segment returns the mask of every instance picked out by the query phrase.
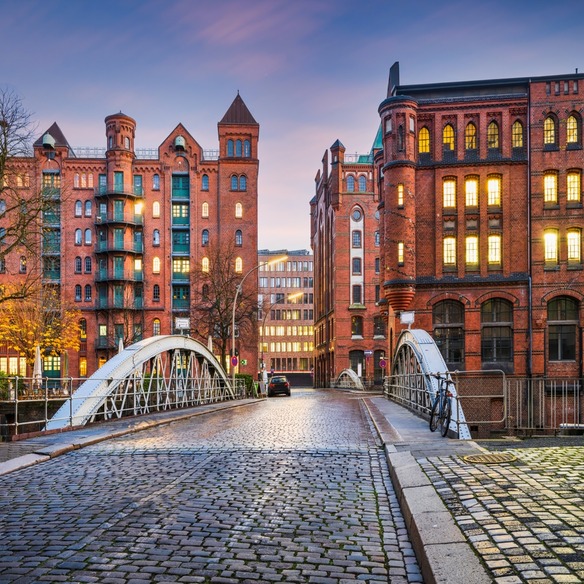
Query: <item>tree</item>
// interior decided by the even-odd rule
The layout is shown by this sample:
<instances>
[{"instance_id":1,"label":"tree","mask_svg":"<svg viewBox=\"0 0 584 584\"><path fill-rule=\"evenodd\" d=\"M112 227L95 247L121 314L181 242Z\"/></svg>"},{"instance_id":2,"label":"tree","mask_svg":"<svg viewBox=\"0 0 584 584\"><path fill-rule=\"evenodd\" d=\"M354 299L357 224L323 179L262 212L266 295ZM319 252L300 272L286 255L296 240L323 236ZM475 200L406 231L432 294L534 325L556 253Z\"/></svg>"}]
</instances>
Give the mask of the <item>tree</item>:
<instances>
[{"instance_id":1,"label":"tree","mask_svg":"<svg viewBox=\"0 0 584 584\"><path fill-rule=\"evenodd\" d=\"M69 349L78 351L80 344L80 311L74 307L62 307L57 287L48 286L38 286L24 298L12 298L10 290L0 312L0 342L6 343L8 347L17 351L21 355L25 357L30 366L34 363L36 346L39 345L44 356L59 356Z\"/></svg>"},{"instance_id":2,"label":"tree","mask_svg":"<svg viewBox=\"0 0 584 584\"><path fill-rule=\"evenodd\" d=\"M40 279L40 262L27 262L27 258L38 257L42 230L41 222L43 210L52 203L44 197L41 188L36 188L35 177L29 176L33 137L36 129L32 122L31 114L24 109L21 99L10 90L0 88L0 262L5 273L18 276L16 280L11 280L11 286L0 289L0 303L15 298L23 298L35 291ZM11 262L7 260L12 252L16 252ZM28 263L25 270L22 265L23 261Z\"/></svg>"},{"instance_id":3,"label":"tree","mask_svg":"<svg viewBox=\"0 0 584 584\"><path fill-rule=\"evenodd\" d=\"M232 244L208 245L207 251L208 267L198 266L192 271L193 291L193 299L191 303L191 331L194 337L204 343L212 336L216 354L220 353L222 364L226 365L231 343L231 330L233 314L233 305L237 288L242 280L242 274L235 271L236 249ZM254 333L257 320L257 293L246 293L245 286L238 295L235 311L236 334L241 337Z\"/></svg>"}]
</instances>

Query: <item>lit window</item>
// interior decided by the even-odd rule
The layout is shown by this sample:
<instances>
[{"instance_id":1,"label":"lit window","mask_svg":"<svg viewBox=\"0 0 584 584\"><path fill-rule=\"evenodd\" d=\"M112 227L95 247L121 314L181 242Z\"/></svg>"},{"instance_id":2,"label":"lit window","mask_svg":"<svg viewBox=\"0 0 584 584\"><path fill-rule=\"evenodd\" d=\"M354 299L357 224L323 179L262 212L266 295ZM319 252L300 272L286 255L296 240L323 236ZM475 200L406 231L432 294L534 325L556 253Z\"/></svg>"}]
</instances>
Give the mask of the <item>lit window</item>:
<instances>
[{"instance_id":1,"label":"lit window","mask_svg":"<svg viewBox=\"0 0 584 584\"><path fill-rule=\"evenodd\" d=\"M456 237L445 237L443 241L443 262L445 266L456 266Z\"/></svg>"},{"instance_id":2,"label":"lit window","mask_svg":"<svg viewBox=\"0 0 584 584\"><path fill-rule=\"evenodd\" d=\"M153 218L159 218L160 216L160 202L154 200L152 210L152 214Z\"/></svg>"},{"instance_id":3,"label":"lit window","mask_svg":"<svg viewBox=\"0 0 584 584\"><path fill-rule=\"evenodd\" d=\"M492 265L497 265L501 264L501 236L498 234L488 235L488 263Z\"/></svg>"},{"instance_id":4,"label":"lit window","mask_svg":"<svg viewBox=\"0 0 584 584\"><path fill-rule=\"evenodd\" d=\"M209 258L207 257L203 257L201 263L201 270L206 273L209 272Z\"/></svg>"},{"instance_id":5,"label":"lit window","mask_svg":"<svg viewBox=\"0 0 584 584\"><path fill-rule=\"evenodd\" d=\"M346 180L347 190L349 192L354 192L355 188L355 180L353 176L352 175L348 175Z\"/></svg>"},{"instance_id":6,"label":"lit window","mask_svg":"<svg viewBox=\"0 0 584 584\"><path fill-rule=\"evenodd\" d=\"M237 273L241 273L243 270L243 264L242 259L241 257L237 257L235 260L235 272Z\"/></svg>"},{"instance_id":7,"label":"lit window","mask_svg":"<svg viewBox=\"0 0 584 584\"><path fill-rule=\"evenodd\" d=\"M209 205L207 202L203 202L202 204L201 213L202 218L208 218L209 216Z\"/></svg>"},{"instance_id":8,"label":"lit window","mask_svg":"<svg viewBox=\"0 0 584 584\"><path fill-rule=\"evenodd\" d=\"M238 218L242 218L243 213L243 209L242 204L238 202L235 206L235 217Z\"/></svg>"},{"instance_id":9,"label":"lit window","mask_svg":"<svg viewBox=\"0 0 584 584\"><path fill-rule=\"evenodd\" d=\"M465 201L467 207L474 207L478 206L478 179L474 178L467 178L465 181Z\"/></svg>"},{"instance_id":10,"label":"lit window","mask_svg":"<svg viewBox=\"0 0 584 584\"><path fill-rule=\"evenodd\" d=\"M187 258L173 258L172 263L172 270L174 274L185 274L189 273L190 269L190 260Z\"/></svg>"},{"instance_id":11,"label":"lit window","mask_svg":"<svg viewBox=\"0 0 584 584\"><path fill-rule=\"evenodd\" d=\"M404 185L402 184L398 184L397 187L397 203L399 207L403 207L404 205Z\"/></svg>"},{"instance_id":12,"label":"lit window","mask_svg":"<svg viewBox=\"0 0 584 584\"><path fill-rule=\"evenodd\" d=\"M161 264L160 262L160 258L156 256L156 257L153 258L152 270L154 274L159 274L160 272L160 268Z\"/></svg>"},{"instance_id":13,"label":"lit window","mask_svg":"<svg viewBox=\"0 0 584 584\"><path fill-rule=\"evenodd\" d=\"M556 204L558 199L557 198L557 173L546 173L544 176L544 203Z\"/></svg>"},{"instance_id":14,"label":"lit window","mask_svg":"<svg viewBox=\"0 0 584 584\"><path fill-rule=\"evenodd\" d=\"M566 124L567 138L567 144L577 144L579 141L579 125L578 120L575 115L570 115L567 120Z\"/></svg>"},{"instance_id":15,"label":"lit window","mask_svg":"<svg viewBox=\"0 0 584 584\"><path fill-rule=\"evenodd\" d=\"M549 115L544 121L544 145L556 145L556 126L555 119Z\"/></svg>"},{"instance_id":16,"label":"lit window","mask_svg":"<svg viewBox=\"0 0 584 584\"><path fill-rule=\"evenodd\" d=\"M448 179L443 181L443 206L446 208L456 208L456 180Z\"/></svg>"},{"instance_id":17,"label":"lit window","mask_svg":"<svg viewBox=\"0 0 584 584\"><path fill-rule=\"evenodd\" d=\"M87 322L85 318L81 318L79 322L80 340L85 341L87 338Z\"/></svg>"},{"instance_id":18,"label":"lit window","mask_svg":"<svg viewBox=\"0 0 584 584\"><path fill-rule=\"evenodd\" d=\"M472 236L467 236L465 241L466 247L466 264L472 266L477 266L479 262L478 251L478 237L474 235Z\"/></svg>"},{"instance_id":19,"label":"lit window","mask_svg":"<svg viewBox=\"0 0 584 584\"><path fill-rule=\"evenodd\" d=\"M154 318L152 327L153 331L153 336L157 336L161 334L161 322L159 319L155 319Z\"/></svg>"},{"instance_id":20,"label":"lit window","mask_svg":"<svg viewBox=\"0 0 584 584\"><path fill-rule=\"evenodd\" d=\"M74 188L79 188L80 186L80 175L77 173L75 173L74 176Z\"/></svg>"},{"instance_id":21,"label":"lit window","mask_svg":"<svg viewBox=\"0 0 584 584\"><path fill-rule=\"evenodd\" d=\"M429 131L427 127L422 127L419 132L418 141L418 149L420 154L429 153L430 151L430 135Z\"/></svg>"},{"instance_id":22,"label":"lit window","mask_svg":"<svg viewBox=\"0 0 584 584\"><path fill-rule=\"evenodd\" d=\"M404 262L404 242L399 240L398 245L397 256L398 264L403 266Z\"/></svg>"},{"instance_id":23,"label":"lit window","mask_svg":"<svg viewBox=\"0 0 584 584\"><path fill-rule=\"evenodd\" d=\"M499 128L498 124L493 120L487 127L487 144L488 148L495 148L495 149L499 148Z\"/></svg>"},{"instance_id":24,"label":"lit window","mask_svg":"<svg viewBox=\"0 0 584 584\"><path fill-rule=\"evenodd\" d=\"M362 337L363 333L363 317L359 316L351 316L351 332L352 336Z\"/></svg>"},{"instance_id":25,"label":"lit window","mask_svg":"<svg viewBox=\"0 0 584 584\"><path fill-rule=\"evenodd\" d=\"M567 256L568 262L573 263L581 263L581 229L570 229L567 233Z\"/></svg>"},{"instance_id":26,"label":"lit window","mask_svg":"<svg viewBox=\"0 0 584 584\"><path fill-rule=\"evenodd\" d=\"M454 151L455 141L454 128L448 123L443 130L443 149L446 151Z\"/></svg>"},{"instance_id":27,"label":"lit window","mask_svg":"<svg viewBox=\"0 0 584 584\"><path fill-rule=\"evenodd\" d=\"M487 202L489 206L501 206L501 177L489 177L487 183Z\"/></svg>"},{"instance_id":28,"label":"lit window","mask_svg":"<svg viewBox=\"0 0 584 584\"><path fill-rule=\"evenodd\" d=\"M544 259L546 264L558 264L558 234L557 230L546 230L544 233Z\"/></svg>"},{"instance_id":29,"label":"lit window","mask_svg":"<svg viewBox=\"0 0 584 584\"><path fill-rule=\"evenodd\" d=\"M465 147L467 150L476 149L477 147L477 132L476 127L473 122L469 122L465 129Z\"/></svg>"},{"instance_id":30,"label":"lit window","mask_svg":"<svg viewBox=\"0 0 584 584\"><path fill-rule=\"evenodd\" d=\"M512 148L523 148L523 124L519 121L515 121L512 127Z\"/></svg>"},{"instance_id":31,"label":"lit window","mask_svg":"<svg viewBox=\"0 0 584 584\"><path fill-rule=\"evenodd\" d=\"M568 172L567 177L567 202L580 202L581 198L581 176L580 172Z\"/></svg>"}]
</instances>

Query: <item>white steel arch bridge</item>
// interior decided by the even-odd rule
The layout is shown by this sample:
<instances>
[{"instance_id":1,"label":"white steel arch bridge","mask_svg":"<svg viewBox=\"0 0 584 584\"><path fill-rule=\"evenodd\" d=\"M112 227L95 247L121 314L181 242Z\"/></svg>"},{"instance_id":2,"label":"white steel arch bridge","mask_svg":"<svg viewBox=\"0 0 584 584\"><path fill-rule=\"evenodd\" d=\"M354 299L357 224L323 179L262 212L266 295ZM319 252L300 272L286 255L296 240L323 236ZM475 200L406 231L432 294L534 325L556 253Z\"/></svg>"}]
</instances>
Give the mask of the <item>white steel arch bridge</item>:
<instances>
[{"instance_id":1,"label":"white steel arch bridge","mask_svg":"<svg viewBox=\"0 0 584 584\"><path fill-rule=\"evenodd\" d=\"M82 384L47 422L45 430L52 430L84 425L97 419L110 419L124 416L145 414L168 409L193 406L237 398L236 391L219 362L208 347L193 339L182 335L162 335L145 339L125 348L107 362Z\"/></svg>"}]
</instances>

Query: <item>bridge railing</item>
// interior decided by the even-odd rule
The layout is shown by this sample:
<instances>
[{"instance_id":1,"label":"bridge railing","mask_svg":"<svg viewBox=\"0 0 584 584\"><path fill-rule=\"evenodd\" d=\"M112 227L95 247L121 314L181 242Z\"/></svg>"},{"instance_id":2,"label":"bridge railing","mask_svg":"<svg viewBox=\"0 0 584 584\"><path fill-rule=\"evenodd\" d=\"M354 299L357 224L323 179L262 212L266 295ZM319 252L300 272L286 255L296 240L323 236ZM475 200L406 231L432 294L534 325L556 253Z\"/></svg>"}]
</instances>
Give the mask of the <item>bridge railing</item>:
<instances>
[{"instance_id":1,"label":"bridge railing","mask_svg":"<svg viewBox=\"0 0 584 584\"><path fill-rule=\"evenodd\" d=\"M119 384L119 390L111 394L76 397L75 392L86 380L86 378L37 379L20 377L5 378L0 388L0 438L7 441L12 436L43 431L49 420L55 420L54 415L64 403L68 403L65 425L70 427L77 426L74 414L77 402L90 400L96 404L105 401L93 416L91 422L96 422L117 418L147 414L166 410L190 407L234 399L233 395L228 384L216 379L213 386L209 386L208 379L182 378L180 383L165 383L155 378L146 381L130 383L126 380ZM245 398L246 394L245 379L235 378L235 399ZM108 379L110 383L116 380Z\"/></svg>"}]
</instances>

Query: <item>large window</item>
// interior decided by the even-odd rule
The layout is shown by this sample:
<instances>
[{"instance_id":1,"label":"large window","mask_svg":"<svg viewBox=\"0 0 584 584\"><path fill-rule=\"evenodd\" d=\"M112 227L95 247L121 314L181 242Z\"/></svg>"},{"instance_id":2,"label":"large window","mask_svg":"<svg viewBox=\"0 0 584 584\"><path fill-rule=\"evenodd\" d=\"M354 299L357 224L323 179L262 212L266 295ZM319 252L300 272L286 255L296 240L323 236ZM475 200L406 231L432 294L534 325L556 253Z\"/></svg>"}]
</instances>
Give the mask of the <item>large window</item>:
<instances>
[{"instance_id":1,"label":"large window","mask_svg":"<svg viewBox=\"0 0 584 584\"><path fill-rule=\"evenodd\" d=\"M523 132L523 124L519 121L514 121L512 128L512 148L523 148L524 141Z\"/></svg>"},{"instance_id":2,"label":"large window","mask_svg":"<svg viewBox=\"0 0 584 584\"><path fill-rule=\"evenodd\" d=\"M433 337L449 369L462 368L464 361L464 312L463 305L459 302L452 300L447 300L437 303L433 308Z\"/></svg>"},{"instance_id":3,"label":"large window","mask_svg":"<svg viewBox=\"0 0 584 584\"><path fill-rule=\"evenodd\" d=\"M355 188L355 180L354 176L350 175L346 177L346 184L348 193L349 192L354 192Z\"/></svg>"},{"instance_id":4,"label":"large window","mask_svg":"<svg viewBox=\"0 0 584 584\"><path fill-rule=\"evenodd\" d=\"M447 124L443 130L443 151L454 151L455 147L455 135L453 125Z\"/></svg>"},{"instance_id":5,"label":"large window","mask_svg":"<svg viewBox=\"0 0 584 584\"><path fill-rule=\"evenodd\" d=\"M363 316L351 316L351 332L352 336L356 336L361 337L363 336Z\"/></svg>"},{"instance_id":6,"label":"large window","mask_svg":"<svg viewBox=\"0 0 584 584\"><path fill-rule=\"evenodd\" d=\"M450 267L452 268L456 266L456 238L453 236L449 236L444 238L443 243L443 263L445 267Z\"/></svg>"},{"instance_id":7,"label":"large window","mask_svg":"<svg viewBox=\"0 0 584 584\"><path fill-rule=\"evenodd\" d=\"M558 264L559 260L558 240L559 238L558 231L555 229L549 229L544 232L544 261L547 266L554 266Z\"/></svg>"},{"instance_id":8,"label":"large window","mask_svg":"<svg viewBox=\"0 0 584 584\"><path fill-rule=\"evenodd\" d=\"M544 175L544 203L549 204L557 204L558 200L557 177L557 173L553 172L546 172Z\"/></svg>"},{"instance_id":9,"label":"large window","mask_svg":"<svg viewBox=\"0 0 584 584\"><path fill-rule=\"evenodd\" d=\"M474 235L466 236L465 245L465 261L468 268L478 268L479 260L478 236Z\"/></svg>"},{"instance_id":10,"label":"large window","mask_svg":"<svg viewBox=\"0 0 584 584\"><path fill-rule=\"evenodd\" d=\"M576 359L576 340L578 320L578 304L574 299L566 297L561 297L550 301L547 308L548 332L548 348L550 361L571 361Z\"/></svg>"},{"instance_id":11,"label":"large window","mask_svg":"<svg viewBox=\"0 0 584 584\"><path fill-rule=\"evenodd\" d=\"M478 207L478 179L474 177L465 179L465 202L467 207Z\"/></svg>"},{"instance_id":12,"label":"large window","mask_svg":"<svg viewBox=\"0 0 584 584\"><path fill-rule=\"evenodd\" d=\"M513 343L512 322L513 318L512 305L510 302L504 299L491 299L481 305L481 354L483 365L486 363L511 363L513 359Z\"/></svg>"},{"instance_id":13,"label":"large window","mask_svg":"<svg viewBox=\"0 0 584 584\"><path fill-rule=\"evenodd\" d=\"M425 154L430 152L430 133L427 127L422 127L419 132L418 141L418 149L420 154Z\"/></svg>"},{"instance_id":14,"label":"large window","mask_svg":"<svg viewBox=\"0 0 584 584\"><path fill-rule=\"evenodd\" d=\"M498 176L490 176L487 181L487 204L490 206L501 206L501 178Z\"/></svg>"},{"instance_id":15,"label":"large window","mask_svg":"<svg viewBox=\"0 0 584 584\"><path fill-rule=\"evenodd\" d=\"M355 248L361 248L362 246L362 232L359 230L353 230L352 235L352 247Z\"/></svg>"},{"instance_id":16,"label":"large window","mask_svg":"<svg viewBox=\"0 0 584 584\"><path fill-rule=\"evenodd\" d=\"M567 139L567 144L573 146L579 144L580 140L580 120L574 113L568 117L566 124Z\"/></svg>"},{"instance_id":17,"label":"large window","mask_svg":"<svg viewBox=\"0 0 584 584\"><path fill-rule=\"evenodd\" d=\"M499 127L497 122L493 121L489 123L487 130L487 147L490 149L499 149Z\"/></svg>"},{"instance_id":18,"label":"large window","mask_svg":"<svg viewBox=\"0 0 584 584\"><path fill-rule=\"evenodd\" d=\"M569 264L581 264L581 229L577 228L567 230L567 258Z\"/></svg>"},{"instance_id":19,"label":"large window","mask_svg":"<svg viewBox=\"0 0 584 584\"><path fill-rule=\"evenodd\" d=\"M553 146L557 145L557 134L556 121L553 116L547 116L544 121L544 146Z\"/></svg>"},{"instance_id":20,"label":"large window","mask_svg":"<svg viewBox=\"0 0 584 584\"><path fill-rule=\"evenodd\" d=\"M453 179L445 179L443 182L443 204L444 208L456 208L456 181Z\"/></svg>"},{"instance_id":21,"label":"large window","mask_svg":"<svg viewBox=\"0 0 584 584\"><path fill-rule=\"evenodd\" d=\"M476 127L473 122L469 122L465 129L465 150L473 150L477 148L477 132Z\"/></svg>"},{"instance_id":22,"label":"large window","mask_svg":"<svg viewBox=\"0 0 584 584\"><path fill-rule=\"evenodd\" d=\"M496 267L500 266L502 260L501 241L501 234L490 234L487 239L488 247L488 263L490 267Z\"/></svg>"},{"instance_id":23,"label":"large window","mask_svg":"<svg viewBox=\"0 0 584 584\"><path fill-rule=\"evenodd\" d=\"M579 203L581 200L581 171L569 171L567 174L567 202L574 203Z\"/></svg>"}]
</instances>

